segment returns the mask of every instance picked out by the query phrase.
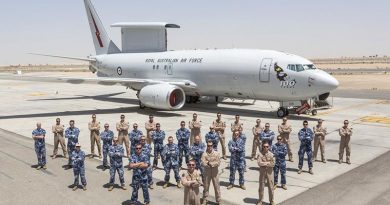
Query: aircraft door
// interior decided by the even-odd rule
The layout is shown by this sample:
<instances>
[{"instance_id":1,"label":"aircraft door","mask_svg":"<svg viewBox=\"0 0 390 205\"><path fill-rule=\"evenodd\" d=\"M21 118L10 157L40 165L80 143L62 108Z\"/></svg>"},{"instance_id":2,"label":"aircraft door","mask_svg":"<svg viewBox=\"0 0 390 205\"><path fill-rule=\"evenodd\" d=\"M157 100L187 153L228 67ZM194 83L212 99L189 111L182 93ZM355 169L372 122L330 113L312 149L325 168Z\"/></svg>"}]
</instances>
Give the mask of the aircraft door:
<instances>
[{"instance_id":1,"label":"aircraft door","mask_svg":"<svg viewBox=\"0 0 390 205\"><path fill-rule=\"evenodd\" d=\"M173 75L173 65L171 62L169 65L168 63L167 70L167 75Z\"/></svg>"},{"instance_id":2,"label":"aircraft door","mask_svg":"<svg viewBox=\"0 0 390 205\"><path fill-rule=\"evenodd\" d=\"M264 58L262 61L260 68L259 77L260 82L269 82L270 80L270 68L272 63L272 59L270 58Z\"/></svg>"}]
</instances>

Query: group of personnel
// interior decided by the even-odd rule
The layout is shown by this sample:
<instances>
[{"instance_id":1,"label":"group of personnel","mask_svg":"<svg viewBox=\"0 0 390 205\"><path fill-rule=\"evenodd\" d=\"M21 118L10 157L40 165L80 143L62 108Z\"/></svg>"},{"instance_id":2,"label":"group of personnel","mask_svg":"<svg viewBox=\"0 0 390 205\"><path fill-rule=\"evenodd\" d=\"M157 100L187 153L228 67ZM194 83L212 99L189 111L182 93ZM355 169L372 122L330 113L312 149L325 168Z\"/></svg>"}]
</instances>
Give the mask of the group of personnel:
<instances>
[{"instance_id":1,"label":"group of personnel","mask_svg":"<svg viewBox=\"0 0 390 205\"><path fill-rule=\"evenodd\" d=\"M122 189L125 190L123 158L127 157L129 161L128 168L133 170L131 203L137 204L138 200L138 190L142 188L145 204L150 204L149 189L155 188L152 175L160 159L165 172L163 189L168 188L171 170L173 170L177 188L184 186L184 204L201 204L199 187L203 186L203 204L207 204L210 184L212 181L214 187L216 202L222 204L219 182L219 167L222 159L227 160L227 149L230 153L230 161L229 166L230 172L228 189L233 189L237 170L239 174L239 188L246 190L244 174L247 169L245 147L247 138L243 131L243 124L240 120L240 116L236 115L235 120L231 125L232 137L229 141L226 150L225 141L225 134L226 124L221 118L221 113L217 113L217 118L210 127L210 131L204 135L203 141L201 131L202 123L195 112L189 124L187 129L185 120L180 122L180 127L176 132L177 145L172 135L167 138L168 143L164 144L166 136L159 123L155 123L153 115L149 115L149 120L145 124L146 135L139 129L137 123L133 123L133 130L129 131L130 125L125 119L124 115L120 115L120 122L116 123L117 136L111 131L108 123L104 123L104 130L100 133L100 124L93 113L91 121L87 124L90 131L91 149L90 158L96 157L94 150L96 144L98 148L98 157L103 159L103 171L108 168L110 169L109 191L113 191L116 171L118 173ZM260 118L256 120L256 125L252 128L253 140L251 160L257 160L260 169L259 184L259 204L262 204L265 181L267 183L270 203L274 204L273 191L277 188L279 172L281 176L281 188L286 189L286 155L289 161L293 162L290 138L292 130L286 117L278 127L279 134L276 138L278 142L274 143L275 134L270 128L269 122L262 127ZM64 157L68 159L67 168L73 168L74 176L74 191L79 188L79 177L81 181L83 190L87 190L87 184L85 174L85 154L78 142L80 131L75 125L74 119L70 121L67 130L57 117L56 124L51 128L54 135L54 143L53 160L57 157L58 148L60 143ZM297 133L300 141L298 170L298 174L302 174L303 161L306 152L308 159L309 173L313 175L313 161L317 159L318 147L321 152L321 161L325 164L325 137L328 131L323 125L321 118L313 129L309 128L307 120L303 122L303 128ZM45 139L46 131L41 127L41 123L37 123L37 128L31 133L35 143L35 149L38 159L37 169L46 169L46 162ZM345 119L343 127L339 129L340 138L339 163L343 163L343 154L346 149L346 162L350 165L350 138L353 130L348 126L349 122ZM218 151L219 143L222 149L222 157ZM187 165L186 169L182 168L184 158ZM314 139L314 158L313 160L312 144ZM65 138L69 140L65 146ZM260 153L257 156L257 149ZM153 162L150 161L153 155ZM180 170L184 171L179 174Z\"/></svg>"}]
</instances>

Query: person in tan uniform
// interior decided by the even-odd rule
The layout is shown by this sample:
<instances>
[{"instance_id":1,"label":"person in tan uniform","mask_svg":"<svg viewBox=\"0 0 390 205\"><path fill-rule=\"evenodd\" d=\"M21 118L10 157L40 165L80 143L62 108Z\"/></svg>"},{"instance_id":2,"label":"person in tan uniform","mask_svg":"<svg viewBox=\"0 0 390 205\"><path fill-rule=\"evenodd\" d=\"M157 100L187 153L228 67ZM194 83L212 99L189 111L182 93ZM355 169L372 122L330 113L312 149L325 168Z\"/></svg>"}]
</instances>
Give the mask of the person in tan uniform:
<instances>
[{"instance_id":1,"label":"person in tan uniform","mask_svg":"<svg viewBox=\"0 0 390 205\"><path fill-rule=\"evenodd\" d=\"M200 190L199 188L202 184L202 179L199 171L195 169L196 164L195 160L190 160L188 164L188 170L182 173L181 178L181 182L184 187L184 205L201 205L200 200Z\"/></svg>"},{"instance_id":2,"label":"person in tan uniform","mask_svg":"<svg viewBox=\"0 0 390 205\"><path fill-rule=\"evenodd\" d=\"M261 147L260 134L263 130L263 128L261 126L261 120L259 119L256 120L256 125L252 128L252 132L254 137L253 138L252 152L251 159L252 161L255 160L257 150L258 148L260 153L261 151Z\"/></svg>"},{"instance_id":3,"label":"person in tan uniform","mask_svg":"<svg viewBox=\"0 0 390 205\"><path fill-rule=\"evenodd\" d=\"M151 138L151 133L156 130L156 122L154 121L154 117L153 115L149 115L149 122L148 120L145 124L146 134L147 134L146 138L147 136L146 142L151 145L153 141L152 136Z\"/></svg>"},{"instance_id":4,"label":"person in tan uniform","mask_svg":"<svg viewBox=\"0 0 390 205\"><path fill-rule=\"evenodd\" d=\"M118 144L123 145L123 143L125 144L126 152L128 159L130 154L130 153L128 132L129 128L129 122L126 122L125 119L125 115L122 114L120 117L120 123L119 121L116 125L116 128L118 132Z\"/></svg>"},{"instance_id":5,"label":"person in tan uniform","mask_svg":"<svg viewBox=\"0 0 390 205\"><path fill-rule=\"evenodd\" d=\"M219 111L217 114L217 119L214 121L213 122L212 126L213 126L215 130L219 135L219 139L222 149L222 157L225 161L227 159L226 154L225 134L224 134L226 126L226 123L221 120L221 114Z\"/></svg>"},{"instance_id":6,"label":"person in tan uniform","mask_svg":"<svg viewBox=\"0 0 390 205\"><path fill-rule=\"evenodd\" d=\"M219 153L214 150L213 148L213 144L210 140L208 143L207 141L207 147L206 152L203 153L201 159L202 166L204 167L204 180L203 201L203 205L207 204L207 199L209 194L210 182L212 181L215 193L216 202L220 205L222 204L221 197L220 187L219 182L219 175L220 157Z\"/></svg>"},{"instance_id":7,"label":"person in tan uniform","mask_svg":"<svg viewBox=\"0 0 390 205\"><path fill-rule=\"evenodd\" d=\"M343 127L339 129L339 134L341 138L340 142L339 151L339 162L340 164L343 162L344 148L346 151L346 162L347 164L351 164L350 159L351 148L350 147L350 140L352 133L352 128L348 127L349 123L348 119L344 121L344 125Z\"/></svg>"},{"instance_id":8,"label":"person in tan uniform","mask_svg":"<svg viewBox=\"0 0 390 205\"><path fill-rule=\"evenodd\" d=\"M189 129L191 130L190 141L190 145L192 145L194 141L195 136L202 136L201 133L201 122L202 121L198 120L196 112L195 114L194 112L192 121L189 121Z\"/></svg>"},{"instance_id":9,"label":"person in tan uniform","mask_svg":"<svg viewBox=\"0 0 390 205\"><path fill-rule=\"evenodd\" d=\"M258 158L258 164L260 168L259 185L259 191L258 189L259 196L259 200L257 204L257 205L261 205L263 200L264 190L265 181L267 181L267 184L269 196L269 200L271 205L274 205L274 191L273 187L274 185L273 176L274 158L273 154L269 150L269 146L268 142L264 142L262 145L262 150L259 155Z\"/></svg>"},{"instance_id":10,"label":"person in tan uniform","mask_svg":"<svg viewBox=\"0 0 390 205\"><path fill-rule=\"evenodd\" d=\"M240 135L243 130L243 123L240 122L240 116L238 115L235 116L235 120L232 124L231 122L231 126L232 138L234 134L234 133L236 130L240 132Z\"/></svg>"},{"instance_id":11,"label":"person in tan uniform","mask_svg":"<svg viewBox=\"0 0 390 205\"><path fill-rule=\"evenodd\" d=\"M88 123L88 127L90 131L91 149L91 154L90 158L93 158L95 153L94 154L95 143L95 141L98 148L99 159L100 158L101 160L102 156L101 150L100 127L100 122L97 122L96 120L96 116L94 113L92 116L92 121Z\"/></svg>"},{"instance_id":12,"label":"person in tan uniform","mask_svg":"<svg viewBox=\"0 0 390 205\"><path fill-rule=\"evenodd\" d=\"M63 126L60 122L60 118L57 118L56 120L56 124L52 126L52 131L54 134L54 149L52 157L52 159L55 159L57 156L58 149L58 145L60 144L62 149L64 158L68 158L67 154L66 153L66 148L64 134L64 124Z\"/></svg>"},{"instance_id":13,"label":"person in tan uniform","mask_svg":"<svg viewBox=\"0 0 390 205\"><path fill-rule=\"evenodd\" d=\"M278 125L278 131L283 140L283 144L284 142L287 146L289 161L292 162L293 162L292 152L291 147L290 139L290 134L292 131L291 124L290 126L287 122L287 118L285 117L284 116L282 124Z\"/></svg>"},{"instance_id":14,"label":"person in tan uniform","mask_svg":"<svg viewBox=\"0 0 390 205\"><path fill-rule=\"evenodd\" d=\"M314 128L313 126L314 136L314 161L317 161L317 155L318 149L320 146L321 156L321 161L324 163L326 163L325 156L325 135L327 134L327 130L323 125L323 120L319 118L318 123Z\"/></svg>"}]
</instances>

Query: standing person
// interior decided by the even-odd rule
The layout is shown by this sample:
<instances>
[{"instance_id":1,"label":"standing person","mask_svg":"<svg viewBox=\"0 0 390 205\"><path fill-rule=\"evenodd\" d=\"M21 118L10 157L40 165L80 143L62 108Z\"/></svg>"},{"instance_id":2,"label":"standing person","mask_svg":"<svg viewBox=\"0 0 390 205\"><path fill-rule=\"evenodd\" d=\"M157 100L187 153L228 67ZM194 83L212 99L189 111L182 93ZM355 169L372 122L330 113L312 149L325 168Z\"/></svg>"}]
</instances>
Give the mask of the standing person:
<instances>
[{"instance_id":1,"label":"standing person","mask_svg":"<svg viewBox=\"0 0 390 205\"><path fill-rule=\"evenodd\" d=\"M207 142L207 148L206 152L203 153L201 159L202 165L204 168L204 182L203 201L203 205L207 204L207 199L209 194L210 182L212 181L215 193L216 202L220 205L222 204L221 197L220 187L219 182L219 175L220 157L219 153L214 150L213 147L213 143L211 142Z\"/></svg>"},{"instance_id":2,"label":"standing person","mask_svg":"<svg viewBox=\"0 0 390 205\"><path fill-rule=\"evenodd\" d=\"M196 165L195 159L194 161L193 159L189 161L188 166L188 170L183 172L181 178L182 185L184 186L184 205L200 205L200 192L199 188L202 184L202 180L199 171L195 169Z\"/></svg>"},{"instance_id":3,"label":"standing person","mask_svg":"<svg viewBox=\"0 0 390 205\"><path fill-rule=\"evenodd\" d=\"M273 155L269 150L269 146L268 142L264 142L263 144L262 142L262 150L259 155L258 158L258 164L260 168L259 185L259 198L258 205L262 204L264 192L264 189L265 181L267 181L267 184L269 196L269 200L271 205L274 205L274 194L272 174L274 165L274 159Z\"/></svg>"},{"instance_id":4,"label":"standing person","mask_svg":"<svg viewBox=\"0 0 390 205\"><path fill-rule=\"evenodd\" d=\"M277 143L276 143L273 145L272 146L271 151L275 157L276 160L274 168L274 187L272 188L276 189L278 182L278 178L279 172L280 170L281 178L281 187L285 190L287 190L286 183L286 162L285 158L288 152L287 151L287 145L283 143L282 142L282 138L283 137L279 136L277 138Z\"/></svg>"},{"instance_id":5,"label":"standing person","mask_svg":"<svg viewBox=\"0 0 390 205\"><path fill-rule=\"evenodd\" d=\"M303 123L304 128L301 129L298 134L299 139L301 142L298 154L299 155L298 174L301 174L303 165L305 151L307 154L308 159L309 173L312 174L313 174L312 166L313 168L312 159L312 142L314 134L312 130L309 128L308 127L308 122L305 120Z\"/></svg>"},{"instance_id":6,"label":"standing person","mask_svg":"<svg viewBox=\"0 0 390 205\"><path fill-rule=\"evenodd\" d=\"M198 117L196 113L195 114L194 112L192 121L189 121L189 128L191 131L190 141L190 145L192 145L194 141L195 136L201 136L201 121L196 117Z\"/></svg>"},{"instance_id":7,"label":"standing person","mask_svg":"<svg viewBox=\"0 0 390 205\"><path fill-rule=\"evenodd\" d=\"M177 187L181 189L179 170L179 149L177 145L173 143L173 137L169 135L168 140L168 144L165 145L163 151L162 157L164 164L164 168L165 174L164 181L165 183L163 187L164 189L168 187L169 183L170 175L171 168L174 172L175 178L177 183Z\"/></svg>"},{"instance_id":8,"label":"standing person","mask_svg":"<svg viewBox=\"0 0 390 205\"><path fill-rule=\"evenodd\" d=\"M260 140L262 143L267 142L268 142L269 145L272 146L272 143L275 137L275 133L271 130L270 129L270 124L268 123L265 124L265 129L261 132L260 136Z\"/></svg>"},{"instance_id":9,"label":"standing person","mask_svg":"<svg viewBox=\"0 0 390 205\"><path fill-rule=\"evenodd\" d=\"M283 140L283 144L284 142L287 146L289 161L292 162L293 162L293 160L291 148L290 138L290 134L292 131L291 125L289 124L288 124L286 116L285 118L284 116L282 124L278 125L278 131Z\"/></svg>"},{"instance_id":10,"label":"standing person","mask_svg":"<svg viewBox=\"0 0 390 205\"><path fill-rule=\"evenodd\" d=\"M153 141L151 134L152 132L156 130L156 122L154 121L154 117L151 113L149 116L149 122L148 120L145 124L146 134L147 134L146 138L147 136L147 140L146 142L151 145Z\"/></svg>"},{"instance_id":11,"label":"standing person","mask_svg":"<svg viewBox=\"0 0 390 205\"><path fill-rule=\"evenodd\" d=\"M92 121L88 123L88 127L90 131L91 150L91 153L90 158L94 158L95 153L94 151L95 145L95 141L98 148L99 158L100 159L102 158L101 151L101 145L100 140L101 142L100 135L100 122L96 121L96 116L94 113L92 116Z\"/></svg>"},{"instance_id":12,"label":"standing person","mask_svg":"<svg viewBox=\"0 0 390 205\"><path fill-rule=\"evenodd\" d=\"M143 135L142 131L138 130L138 124L136 123L133 124L133 129L128 135L129 139L131 143L131 144L130 148L131 147L130 151L131 149L131 154L134 154L135 152L135 146L138 144L140 144L141 138Z\"/></svg>"},{"instance_id":13,"label":"standing person","mask_svg":"<svg viewBox=\"0 0 390 205\"><path fill-rule=\"evenodd\" d=\"M212 126L214 126L216 132L218 133L221 146L222 150L222 157L225 161L227 159L226 154L225 133L226 123L221 120L221 114L219 111L217 114L217 119L213 122Z\"/></svg>"},{"instance_id":14,"label":"standing person","mask_svg":"<svg viewBox=\"0 0 390 205\"><path fill-rule=\"evenodd\" d=\"M204 154L205 149L205 145L201 140L200 136L195 136L195 140L193 145L191 146L190 151L190 155L192 159L196 162L196 169L199 170L202 177L203 179L204 175L204 168L201 164L201 159L203 152Z\"/></svg>"},{"instance_id":15,"label":"standing person","mask_svg":"<svg viewBox=\"0 0 390 205\"><path fill-rule=\"evenodd\" d=\"M41 128L41 124L39 121L36 125L37 128L32 132L32 137L34 140L34 146L38 161L38 165L36 169L38 170L42 168L46 170L47 169L46 164L46 158L45 139L46 132L45 130Z\"/></svg>"},{"instance_id":16,"label":"standing person","mask_svg":"<svg viewBox=\"0 0 390 205\"><path fill-rule=\"evenodd\" d=\"M81 182L83 186L83 190L86 191L87 189L86 185L87 185L85 174L85 167L84 163L85 159L85 154L81 149L80 150L81 146L78 142L75 146L75 150L73 151L71 155L72 161L73 170L74 174L74 178L73 191L74 191L78 189L79 181L79 177L81 178Z\"/></svg>"},{"instance_id":17,"label":"standing person","mask_svg":"<svg viewBox=\"0 0 390 205\"><path fill-rule=\"evenodd\" d=\"M125 144L126 152L127 157L129 158L130 154L130 150L129 145L130 144L128 136L129 124L129 122L125 121L125 115L122 114L120 117L120 123L119 121L116 125L116 128L118 132L118 143L121 145Z\"/></svg>"},{"instance_id":18,"label":"standing person","mask_svg":"<svg viewBox=\"0 0 390 205\"><path fill-rule=\"evenodd\" d=\"M76 127L74 126L75 122L74 120L70 120L69 125L71 126L65 130L65 138L68 138L67 147L69 157L68 164L68 168L72 167L72 156L71 158L73 151L77 148L75 147L78 142L78 138L80 133L80 130Z\"/></svg>"},{"instance_id":19,"label":"standing person","mask_svg":"<svg viewBox=\"0 0 390 205\"><path fill-rule=\"evenodd\" d=\"M116 172L118 172L119 177L121 185L122 190L127 190L126 185L125 187L124 176L123 161L122 159L125 155L123 146L118 144L118 138L116 135L113 139L113 144L109 146L110 165L110 180L109 182L110 186L108 190L108 191L112 191L114 187L115 177Z\"/></svg>"},{"instance_id":20,"label":"standing person","mask_svg":"<svg viewBox=\"0 0 390 205\"><path fill-rule=\"evenodd\" d=\"M229 189L233 188L235 179L235 174L238 169L239 175L239 180L240 188L244 190L246 190L246 189L244 185L244 176L245 162L245 158L243 157L243 153L245 148L243 140L240 137L240 133L237 129L233 134L233 139L229 141L228 146L229 150L231 154L230 165L230 169L229 184L227 188L228 189Z\"/></svg>"},{"instance_id":21,"label":"standing person","mask_svg":"<svg viewBox=\"0 0 390 205\"><path fill-rule=\"evenodd\" d=\"M349 123L349 121L348 120L344 120L344 125L343 127L339 129L339 134L341 138L340 140L339 153L339 163L340 165L343 161L344 149L346 150L346 163L351 165L350 158L351 149L350 140L353 132L352 131L353 128L348 127Z\"/></svg>"},{"instance_id":22,"label":"standing person","mask_svg":"<svg viewBox=\"0 0 390 205\"><path fill-rule=\"evenodd\" d=\"M53 159L57 158L58 146L60 144L62 149L64 158L68 158L66 152L66 148L64 134L64 125L61 124L60 119L61 118L57 118L56 120L56 124L52 126L52 131L54 135L54 148L52 158Z\"/></svg>"},{"instance_id":23,"label":"standing person","mask_svg":"<svg viewBox=\"0 0 390 205\"><path fill-rule=\"evenodd\" d=\"M252 128L253 140L252 148L251 159L252 161L255 160L257 149L261 152L261 142L259 136L263 130L263 128L261 126L261 120L259 119L256 120L256 125Z\"/></svg>"},{"instance_id":24,"label":"standing person","mask_svg":"<svg viewBox=\"0 0 390 205\"><path fill-rule=\"evenodd\" d=\"M241 133L243 130L243 123L240 122L240 115L236 114L238 115L235 115L235 120L232 124L231 122L231 128L232 136L234 136L234 132L237 131L239 131Z\"/></svg>"},{"instance_id":25,"label":"standing person","mask_svg":"<svg viewBox=\"0 0 390 205\"><path fill-rule=\"evenodd\" d=\"M216 151L218 151L219 136L217 132L216 133L213 126L210 126L210 132L206 133L205 137L205 141L206 143L210 141L213 143L213 149Z\"/></svg>"},{"instance_id":26,"label":"standing person","mask_svg":"<svg viewBox=\"0 0 390 205\"><path fill-rule=\"evenodd\" d=\"M100 135L100 137L103 142L103 170L104 172L106 168L109 168L107 158L107 156L109 153L110 146L112 145L112 142L114 135L113 131L109 130L109 124L107 123L106 122L104 126L104 130ZM111 157L110 158L111 160Z\"/></svg>"},{"instance_id":27,"label":"standing person","mask_svg":"<svg viewBox=\"0 0 390 205\"><path fill-rule=\"evenodd\" d=\"M151 158L151 149L152 151L151 145L146 142L147 138L144 136L141 137L141 141L140 143L142 147L142 153L146 156L148 160L148 164L150 165L147 169L148 182L148 186L151 190L152 189L154 188L153 184L153 180L152 175L153 170L150 158Z\"/></svg>"},{"instance_id":28,"label":"standing person","mask_svg":"<svg viewBox=\"0 0 390 205\"><path fill-rule=\"evenodd\" d=\"M178 143L179 153L179 168L183 167L182 166L182 158L185 157L186 164L188 164L189 160L189 144L190 132L189 130L185 128L185 122L183 121L181 121L181 128L176 132L176 136Z\"/></svg>"},{"instance_id":29,"label":"standing person","mask_svg":"<svg viewBox=\"0 0 390 205\"><path fill-rule=\"evenodd\" d=\"M149 204L150 202L148 186L148 182L147 169L149 166L147 156L145 156L142 152L142 145L138 144L135 147L135 152L134 152L129 160L129 167L133 170L132 183L131 185L133 188L131 199L131 204L138 204L138 191L141 186L143 192L144 202L145 204Z\"/></svg>"},{"instance_id":30,"label":"standing person","mask_svg":"<svg viewBox=\"0 0 390 205\"><path fill-rule=\"evenodd\" d=\"M156 130L151 133L151 136L154 142L154 156L153 167L157 169L158 159L161 157L162 153L164 147L163 142L165 139L165 133L164 131L160 129L160 123L156 123ZM161 163L164 164L164 162Z\"/></svg>"},{"instance_id":31,"label":"standing person","mask_svg":"<svg viewBox=\"0 0 390 205\"><path fill-rule=\"evenodd\" d=\"M324 163L326 163L325 156L325 137L327 133L327 129L323 126L323 120L319 118L318 123L313 129L315 135L314 138L314 158L315 162L317 159L317 155L318 149L320 146L321 156L321 161Z\"/></svg>"}]
</instances>

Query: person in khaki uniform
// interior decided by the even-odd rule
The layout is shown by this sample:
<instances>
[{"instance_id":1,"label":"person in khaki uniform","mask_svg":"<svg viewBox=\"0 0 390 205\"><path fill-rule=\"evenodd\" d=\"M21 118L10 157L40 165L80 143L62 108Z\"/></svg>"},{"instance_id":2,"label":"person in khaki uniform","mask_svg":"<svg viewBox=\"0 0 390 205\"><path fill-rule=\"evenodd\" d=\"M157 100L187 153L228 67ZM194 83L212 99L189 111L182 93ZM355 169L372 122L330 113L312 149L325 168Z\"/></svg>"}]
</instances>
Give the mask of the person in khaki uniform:
<instances>
[{"instance_id":1,"label":"person in khaki uniform","mask_svg":"<svg viewBox=\"0 0 390 205\"><path fill-rule=\"evenodd\" d=\"M240 132L240 135L243 130L243 123L240 122L240 116L238 115L235 116L235 120L232 124L231 122L231 126L232 138L234 134L234 133L236 130Z\"/></svg>"},{"instance_id":2,"label":"person in khaki uniform","mask_svg":"<svg viewBox=\"0 0 390 205\"><path fill-rule=\"evenodd\" d=\"M88 127L90 131L91 149L91 154L90 158L93 158L95 153L94 151L95 145L95 141L98 148L98 152L100 160L102 157L101 149L100 128L100 122L97 122L96 120L96 116L94 113L92 116L92 120L93 121L89 122Z\"/></svg>"},{"instance_id":3,"label":"person in khaki uniform","mask_svg":"<svg viewBox=\"0 0 390 205\"><path fill-rule=\"evenodd\" d=\"M52 157L52 159L55 159L57 156L58 149L58 145L60 144L63 152L63 156L66 158L68 158L66 152L66 148L64 134L64 124L63 126L60 122L60 118L57 118L56 120L56 124L52 126L52 131L54 134L54 149Z\"/></svg>"},{"instance_id":4,"label":"person in khaki uniform","mask_svg":"<svg viewBox=\"0 0 390 205\"><path fill-rule=\"evenodd\" d=\"M269 146L268 142L263 142L262 146L262 150L259 155L258 158L258 164L260 168L259 185L259 191L258 189L259 196L259 200L257 204L257 205L261 205L263 200L264 190L265 181L267 181L267 185L269 194L269 200L271 205L274 205L274 191L273 187L274 185L273 176L274 158L273 154L269 151Z\"/></svg>"},{"instance_id":5,"label":"person in khaki uniform","mask_svg":"<svg viewBox=\"0 0 390 205\"><path fill-rule=\"evenodd\" d=\"M190 160L188 164L188 170L182 173L181 178L181 182L184 187L184 205L201 205L200 200L200 190L199 188L202 184L202 179L198 170L194 170L196 165L195 160Z\"/></svg>"},{"instance_id":6,"label":"person in khaki uniform","mask_svg":"<svg viewBox=\"0 0 390 205\"><path fill-rule=\"evenodd\" d=\"M348 119L344 121L344 125L343 127L339 129L339 134L341 138L340 142L339 151L339 162L340 164L343 162L344 148L346 151L346 162L347 164L351 164L350 159L351 148L350 147L350 140L352 133L352 128L348 127L349 123Z\"/></svg>"},{"instance_id":7,"label":"person in khaki uniform","mask_svg":"<svg viewBox=\"0 0 390 205\"><path fill-rule=\"evenodd\" d=\"M252 129L253 137L253 141L252 150L251 159L252 161L255 160L257 150L258 148L260 153L261 151L261 143L259 135L263 130L263 128L261 126L261 120L259 119L256 120L256 124Z\"/></svg>"},{"instance_id":8,"label":"person in khaki uniform","mask_svg":"<svg viewBox=\"0 0 390 205\"><path fill-rule=\"evenodd\" d=\"M191 130L190 141L190 145L192 145L194 141L195 136L202 136L201 133L201 121L197 119L197 114L195 113L194 112L192 121L189 121L189 129Z\"/></svg>"},{"instance_id":9,"label":"person in khaki uniform","mask_svg":"<svg viewBox=\"0 0 390 205\"><path fill-rule=\"evenodd\" d=\"M283 140L283 144L284 143L287 145L289 161L292 162L293 162L293 160L291 148L290 138L290 134L292 131L291 124L290 126L287 122L287 118L285 117L284 116L282 124L278 125L278 131Z\"/></svg>"},{"instance_id":10,"label":"person in khaki uniform","mask_svg":"<svg viewBox=\"0 0 390 205\"><path fill-rule=\"evenodd\" d=\"M130 154L130 153L128 133L129 131L129 122L126 122L125 119L125 115L121 115L120 118L120 123L119 121L116 125L116 128L118 132L118 144L123 145L123 143L125 144L126 152L128 159Z\"/></svg>"},{"instance_id":11,"label":"person in khaki uniform","mask_svg":"<svg viewBox=\"0 0 390 205\"><path fill-rule=\"evenodd\" d=\"M214 150L213 147L213 143L209 141L208 143L207 141L207 147L206 152L203 153L201 159L202 166L204 167L204 180L203 201L203 205L207 204L207 199L209 194L210 182L212 181L215 193L216 202L220 205L222 204L221 197L220 187L219 182L219 175L220 157L219 153Z\"/></svg>"},{"instance_id":12,"label":"person in khaki uniform","mask_svg":"<svg viewBox=\"0 0 390 205\"><path fill-rule=\"evenodd\" d=\"M318 123L313 129L315 135L314 138L314 161L317 161L317 155L318 149L320 146L321 156L321 161L324 163L326 163L325 156L325 136L327 133L327 129L322 125L323 121L324 120L320 119L319 118Z\"/></svg>"},{"instance_id":13,"label":"person in khaki uniform","mask_svg":"<svg viewBox=\"0 0 390 205\"><path fill-rule=\"evenodd\" d=\"M219 135L219 139L222 149L222 156L225 161L227 159L226 154L225 134L224 134L226 126L226 123L221 120L221 114L219 111L217 114L217 119L214 121L213 122L212 127L213 125L215 130Z\"/></svg>"},{"instance_id":14,"label":"person in khaki uniform","mask_svg":"<svg viewBox=\"0 0 390 205\"><path fill-rule=\"evenodd\" d=\"M153 141L152 136L151 138L151 133L156 130L156 122L154 121L154 117L153 115L149 115L149 122L148 120L145 124L146 134L147 134L146 138L147 136L146 143L147 143L151 145Z\"/></svg>"}]
</instances>

